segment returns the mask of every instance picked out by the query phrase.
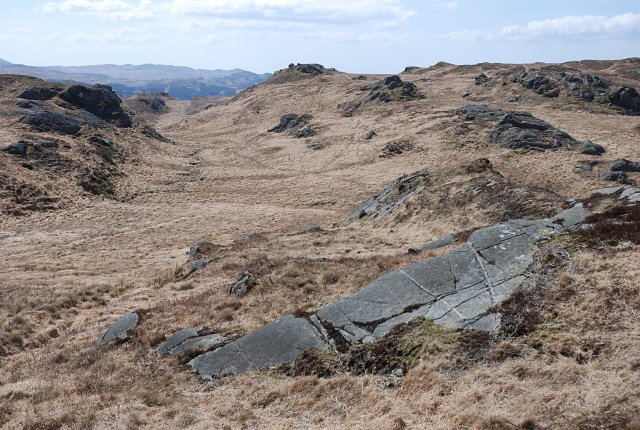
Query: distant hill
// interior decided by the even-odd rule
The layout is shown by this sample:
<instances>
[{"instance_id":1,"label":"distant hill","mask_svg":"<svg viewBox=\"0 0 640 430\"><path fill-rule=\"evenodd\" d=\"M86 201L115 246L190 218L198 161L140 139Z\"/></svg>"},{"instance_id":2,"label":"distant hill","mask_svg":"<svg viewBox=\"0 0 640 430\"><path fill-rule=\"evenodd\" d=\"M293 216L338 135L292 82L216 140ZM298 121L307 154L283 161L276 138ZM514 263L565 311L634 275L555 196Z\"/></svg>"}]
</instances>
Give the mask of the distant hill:
<instances>
[{"instance_id":1,"label":"distant hill","mask_svg":"<svg viewBox=\"0 0 640 430\"><path fill-rule=\"evenodd\" d=\"M97 83L111 85L116 92L123 97L128 97L134 94L144 92L165 92L178 99L189 99L199 96L231 96L244 89L263 82L270 77L270 73L258 74L240 69L226 70L217 69L215 70L197 69L181 66L148 64L138 65L117 65L111 64L79 66L52 66L38 67L12 63L0 58L0 74L15 74L31 76L56 82L81 82L93 84Z\"/></svg>"}]
</instances>

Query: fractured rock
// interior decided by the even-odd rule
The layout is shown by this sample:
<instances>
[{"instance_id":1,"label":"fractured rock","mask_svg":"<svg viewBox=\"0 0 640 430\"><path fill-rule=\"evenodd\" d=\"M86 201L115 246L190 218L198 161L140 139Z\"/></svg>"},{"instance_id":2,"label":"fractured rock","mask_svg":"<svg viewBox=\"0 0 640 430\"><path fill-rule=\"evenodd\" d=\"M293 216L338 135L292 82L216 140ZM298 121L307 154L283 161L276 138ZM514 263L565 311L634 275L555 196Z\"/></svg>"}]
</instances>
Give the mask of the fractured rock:
<instances>
[{"instance_id":1,"label":"fractured rock","mask_svg":"<svg viewBox=\"0 0 640 430\"><path fill-rule=\"evenodd\" d=\"M234 283L229 289L229 294L239 298L247 294L254 285L255 283L254 277L252 273L248 272L242 272L238 277Z\"/></svg>"},{"instance_id":2,"label":"fractured rock","mask_svg":"<svg viewBox=\"0 0 640 430\"><path fill-rule=\"evenodd\" d=\"M417 193L424 189L430 182L429 174L424 170L403 176L386 186L380 193L361 204L348 218L348 221L352 221L365 218L369 220L378 220L390 215L399 207L401 207L412 194Z\"/></svg>"},{"instance_id":3,"label":"fractured rock","mask_svg":"<svg viewBox=\"0 0 640 430\"><path fill-rule=\"evenodd\" d=\"M26 156L28 150L29 144L27 141L21 140L19 142L12 144L11 144L3 149L2 150L2 151L12 155Z\"/></svg>"},{"instance_id":4,"label":"fractured rock","mask_svg":"<svg viewBox=\"0 0 640 430\"><path fill-rule=\"evenodd\" d=\"M203 327L197 327L195 328L190 328L181 330L177 332L172 335L165 341L160 344L157 349L158 356L162 356L165 355L174 348L179 345L186 340L190 338L198 336Z\"/></svg>"},{"instance_id":5,"label":"fractured rock","mask_svg":"<svg viewBox=\"0 0 640 430\"><path fill-rule=\"evenodd\" d=\"M275 368L283 364L295 361L301 353L312 348L316 348L325 352L329 347L316 328L306 320L289 315L264 326L220 348L198 356L189 362L190 367L199 374L202 378L207 379L229 375L235 375L254 370Z\"/></svg>"},{"instance_id":6,"label":"fractured rock","mask_svg":"<svg viewBox=\"0 0 640 430\"><path fill-rule=\"evenodd\" d=\"M280 117L280 123L267 131L270 132L281 133L285 131L290 130L296 131L303 127L312 119L311 115L306 114L300 115L290 113Z\"/></svg>"},{"instance_id":7,"label":"fractured rock","mask_svg":"<svg viewBox=\"0 0 640 430\"><path fill-rule=\"evenodd\" d=\"M229 340L227 338L219 334L212 334L194 337L187 339L175 347L171 349L170 354L173 355L190 354L188 355L196 354L200 354L222 346Z\"/></svg>"},{"instance_id":8,"label":"fractured rock","mask_svg":"<svg viewBox=\"0 0 640 430\"><path fill-rule=\"evenodd\" d=\"M131 334L137 327L139 320L139 315L135 312L126 314L122 317L111 326L97 342L100 346L111 342L122 342L128 340Z\"/></svg>"}]
</instances>

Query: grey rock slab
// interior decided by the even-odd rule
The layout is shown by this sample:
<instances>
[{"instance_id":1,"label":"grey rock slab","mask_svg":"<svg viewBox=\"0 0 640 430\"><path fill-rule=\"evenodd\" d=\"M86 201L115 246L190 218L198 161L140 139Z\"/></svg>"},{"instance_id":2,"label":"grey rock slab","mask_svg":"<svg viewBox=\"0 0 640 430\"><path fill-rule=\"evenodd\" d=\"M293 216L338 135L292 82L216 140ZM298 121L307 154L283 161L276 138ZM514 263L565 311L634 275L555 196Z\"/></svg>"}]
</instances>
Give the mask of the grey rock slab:
<instances>
[{"instance_id":1,"label":"grey rock slab","mask_svg":"<svg viewBox=\"0 0 640 430\"><path fill-rule=\"evenodd\" d=\"M139 321L139 314L132 312L123 316L110 327L98 341L99 346L112 342L119 342L127 340L132 332L136 329Z\"/></svg>"},{"instance_id":2,"label":"grey rock slab","mask_svg":"<svg viewBox=\"0 0 640 430\"><path fill-rule=\"evenodd\" d=\"M640 202L640 193L635 193L627 198L628 203L629 202L634 203Z\"/></svg>"},{"instance_id":3,"label":"grey rock slab","mask_svg":"<svg viewBox=\"0 0 640 430\"><path fill-rule=\"evenodd\" d=\"M202 353L223 345L227 340L227 338L219 334L211 334L207 335L189 338L185 340L170 350L170 355L177 355L185 353Z\"/></svg>"},{"instance_id":4,"label":"grey rock slab","mask_svg":"<svg viewBox=\"0 0 640 430\"><path fill-rule=\"evenodd\" d=\"M253 370L274 368L285 363L293 362L304 351L314 348L324 351L329 348L317 330L307 320L289 315L267 325L218 349L200 355L190 361L188 365L203 378L208 379L228 375L235 375Z\"/></svg>"},{"instance_id":5,"label":"grey rock slab","mask_svg":"<svg viewBox=\"0 0 640 430\"><path fill-rule=\"evenodd\" d=\"M433 250L441 248L447 246L456 242L456 238L450 234L441 238L430 242L422 246L421 250Z\"/></svg>"},{"instance_id":6,"label":"grey rock slab","mask_svg":"<svg viewBox=\"0 0 640 430\"><path fill-rule=\"evenodd\" d=\"M593 195L604 196L613 195L625 189L625 187L609 187L605 188L599 189L592 193Z\"/></svg>"},{"instance_id":7,"label":"grey rock slab","mask_svg":"<svg viewBox=\"0 0 640 430\"><path fill-rule=\"evenodd\" d=\"M566 228L571 228L576 226L584 221L588 216L593 215L590 211L586 209L579 204L571 208L566 210L555 216L551 220L552 222L556 221L560 221L562 225Z\"/></svg>"},{"instance_id":8,"label":"grey rock slab","mask_svg":"<svg viewBox=\"0 0 640 430\"><path fill-rule=\"evenodd\" d=\"M163 356L167 354L171 350L186 340L190 338L198 336L203 327L198 327L194 328L189 328L181 330L177 332L172 335L165 341L158 346L157 350L158 356Z\"/></svg>"},{"instance_id":9,"label":"grey rock slab","mask_svg":"<svg viewBox=\"0 0 640 430\"><path fill-rule=\"evenodd\" d=\"M627 199L634 194L640 192L640 189L635 187L628 187L620 194L619 198L620 200Z\"/></svg>"}]
</instances>

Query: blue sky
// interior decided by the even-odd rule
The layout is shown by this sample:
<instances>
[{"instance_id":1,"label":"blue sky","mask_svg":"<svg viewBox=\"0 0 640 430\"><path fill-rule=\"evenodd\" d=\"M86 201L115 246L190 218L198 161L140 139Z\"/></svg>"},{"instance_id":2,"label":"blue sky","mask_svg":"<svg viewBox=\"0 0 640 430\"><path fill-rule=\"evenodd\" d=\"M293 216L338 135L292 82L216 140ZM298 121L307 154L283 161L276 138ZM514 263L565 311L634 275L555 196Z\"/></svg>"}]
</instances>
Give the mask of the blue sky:
<instances>
[{"instance_id":1,"label":"blue sky","mask_svg":"<svg viewBox=\"0 0 640 430\"><path fill-rule=\"evenodd\" d=\"M401 71L407 65L429 66L441 60L463 65L481 62L558 62L580 59L612 59L640 56L640 0L352 0L330 1L298 0L32 0L10 1L0 3L0 57L12 62L33 65L77 65L111 63L155 63L181 65L200 68L241 68L258 72L272 71L293 62L316 62L350 72L388 73Z\"/></svg>"}]
</instances>

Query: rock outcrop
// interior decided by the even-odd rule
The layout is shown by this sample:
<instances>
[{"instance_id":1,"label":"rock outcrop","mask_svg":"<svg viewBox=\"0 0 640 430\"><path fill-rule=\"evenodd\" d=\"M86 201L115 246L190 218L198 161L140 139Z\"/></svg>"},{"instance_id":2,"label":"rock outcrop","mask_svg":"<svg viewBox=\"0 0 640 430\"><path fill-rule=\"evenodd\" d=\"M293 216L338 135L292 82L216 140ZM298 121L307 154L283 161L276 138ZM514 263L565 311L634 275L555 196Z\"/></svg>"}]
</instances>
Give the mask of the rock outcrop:
<instances>
[{"instance_id":1,"label":"rock outcrop","mask_svg":"<svg viewBox=\"0 0 640 430\"><path fill-rule=\"evenodd\" d=\"M532 220L513 220L477 230L471 234L465 244L444 255L408 266L383 275L355 294L325 305L316 313L304 318L289 315L219 348L196 357L188 363L201 377L208 379L260 369L274 368L293 361L304 352L313 348L323 351L344 348L345 344L357 344L377 341L399 325L419 317L427 318L440 325L452 328L495 331L500 323L500 314L488 312L516 291L525 279L539 244L557 235L578 227L591 212L578 205L550 219Z\"/></svg>"},{"instance_id":2,"label":"rock outcrop","mask_svg":"<svg viewBox=\"0 0 640 430\"><path fill-rule=\"evenodd\" d=\"M413 194L420 193L430 182L430 174L423 170L403 176L387 185L381 192L363 203L348 217L348 221L352 221L361 219L376 220L381 219L392 213L399 207Z\"/></svg>"},{"instance_id":3,"label":"rock outcrop","mask_svg":"<svg viewBox=\"0 0 640 430\"><path fill-rule=\"evenodd\" d=\"M513 75L512 81L539 94L549 97L559 97L562 87L569 95L585 101L611 105L631 114L636 114L640 112L640 95L636 89L631 87L613 85L599 77L578 71L561 71L554 73L547 73L538 69L523 69Z\"/></svg>"},{"instance_id":4,"label":"rock outcrop","mask_svg":"<svg viewBox=\"0 0 640 430\"><path fill-rule=\"evenodd\" d=\"M308 114L299 115L291 113L281 116L279 123L267 132L281 133L286 131L292 134L294 137L299 138L310 137L316 134L316 131L311 127L307 125L312 118L312 116Z\"/></svg>"},{"instance_id":5,"label":"rock outcrop","mask_svg":"<svg viewBox=\"0 0 640 430\"><path fill-rule=\"evenodd\" d=\"M383 103L394 101L403 101L420 99L422 97L415 84L402 80L398 75L394 75L388 77L373 84L366 101L377 101Z\"/></svg>"},{"instance_id":6,"label":"rock outcrop","mask_svg":"<svg viewBox=\"0 0 640 430\"><path fill-rule=\"evenodd\" d=\"M55 132L68 135L77 135L80 131L82 123L75 118L63 113L47 111L43 111L28 115L21 120L22 123L30 126L34 129L41 132Z\"/></svg>"},{"instance_id":7,"label":"rock outcrop","mask_svg":"<svg viewBox=\"0 0 640 430\"><path fill-rule=\"evenodd\" d=\"M511 149L529 148L546 149L558 149L564 147L568 149L572 149L577 145L577 141L566 133L559 130L542 120L535 117L527 112L509 112L501 116L499 120L498 125L491 134L491 141Z\"/></svg>"},{"instance_id":8,"label":"rock outcrop","mask_svg":"<svg viewBox=\"0 0 640 430\"><path fill-rule=\"evenodd\" d=\"M122 103L118 95L109 86L101 85L88 86L82 85L73 85L63 92L59 94L60 98L73 105L89 112L101 119L120 127L131 127L132 123L131 119L122 107Z\"/></svg>"}]
</instances>

